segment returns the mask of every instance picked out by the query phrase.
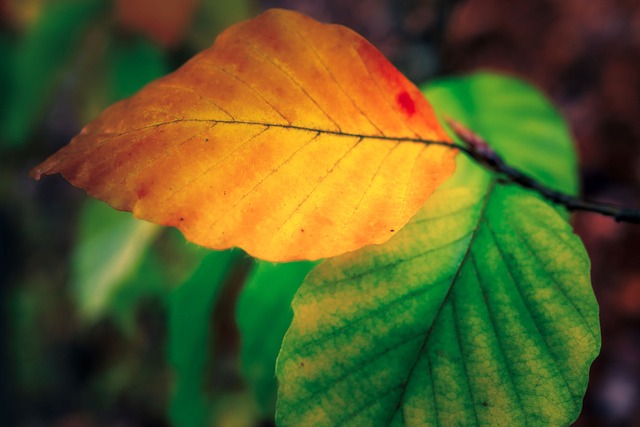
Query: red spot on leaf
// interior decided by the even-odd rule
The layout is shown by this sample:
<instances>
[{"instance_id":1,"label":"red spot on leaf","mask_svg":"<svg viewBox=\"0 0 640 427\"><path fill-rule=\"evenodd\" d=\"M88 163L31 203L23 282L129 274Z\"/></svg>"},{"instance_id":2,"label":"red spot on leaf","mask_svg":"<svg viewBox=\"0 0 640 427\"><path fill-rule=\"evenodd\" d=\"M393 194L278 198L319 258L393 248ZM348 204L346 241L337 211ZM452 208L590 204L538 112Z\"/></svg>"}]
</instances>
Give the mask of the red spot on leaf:
<instances>
[{"instance_id":1,"label":"red spot on leaf","mask_svg":"<svg viewBox=\"0 0 640 427\"><path fill-rule=\"evenodd\" d=\"M402 110L409 116L412 116L415 112L415 105L409 94L406 92L401 92L397 97L397 101Z\"/></svg>"},{"instance_id":2,"label":"red spot on leaf","mask_svg":"<svg viewBox=\"0 0 640 427\"><path fill-rule=\"evenodd\" d=\"M137 195L138 199L141 199L147 196L148 192L148 190L147 189L143 187L144 188L139 188L137 191Z\"/></svg>"}]
</instances>

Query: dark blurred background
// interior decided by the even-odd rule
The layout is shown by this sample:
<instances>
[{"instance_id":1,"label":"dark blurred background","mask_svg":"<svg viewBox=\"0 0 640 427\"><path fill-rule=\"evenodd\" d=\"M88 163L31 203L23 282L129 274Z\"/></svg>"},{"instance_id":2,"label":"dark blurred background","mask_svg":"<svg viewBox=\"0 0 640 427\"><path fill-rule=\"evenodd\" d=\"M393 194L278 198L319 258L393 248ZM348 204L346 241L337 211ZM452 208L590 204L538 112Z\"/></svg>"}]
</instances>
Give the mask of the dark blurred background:
<instances>
[{"instance_id":1,"label":"dark blurred background","mask_svg":"<svg viewBox=\"0 0 640 427\"><path fill-rule=\"evenodd\" d=\"M167 346L167 305L171 288L185 279L204 254L179 242L181 236L117 219L56 176L37 183L28 177L28 170L71 139L86 123L109 104L136 91L147 82L178 67L193 54L211 44L218 31L271 7L293 8L323 21L344 24L366 37L415 83L479 69L503 71L530 81L544 91L566 117L577 143L584 197L640 208L640 1L634 0L324 0L185 0L0 0L0 303L0 426L164 426L173 376L164 351ZM601 308L603 350L593 366L584 408L577 426L640 426L640 226L618 223L594 214L576 213L572 220L591 257L593 286ZM204 387L216 396L214 426L270 425L249 397L237 367L238 341L233 308L237 291L230 280L209 320L215 339L213 362L207 365ZM125 286L141 265L118 265L119 242L111 243L112 253L94 252L95 258L107 258L119 273L117 289L101 299L84 285L87 268L92 272L92 224L134 228L147 246L128 248L139 263L152 271L175 264L161 279L145 279L144 285ZM105 283L115 281L105 273Z\"/></svg>"}]
</instances>

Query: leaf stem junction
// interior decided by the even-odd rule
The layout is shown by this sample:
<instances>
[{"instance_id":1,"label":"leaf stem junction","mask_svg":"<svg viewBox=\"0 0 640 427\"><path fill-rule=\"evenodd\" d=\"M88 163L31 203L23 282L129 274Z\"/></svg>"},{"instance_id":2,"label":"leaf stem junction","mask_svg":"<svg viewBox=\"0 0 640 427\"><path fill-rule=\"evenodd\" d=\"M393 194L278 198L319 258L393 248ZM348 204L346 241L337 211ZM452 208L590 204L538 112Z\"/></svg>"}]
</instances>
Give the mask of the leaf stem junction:
<instances>
[{"instance_id":1,"label":"leaf stem junction","mask_svg":"<svg viewBox=\"0 0 640 427\"><path fill-rule=\"evenodd\" d=\"M545 198L553 202L564 206L571 211L579 210L597 213L614 218L618 222L624 222L640 224L640 209L627 208L608 203L584 200L552 189L540 183L531 177L508 165L491 147L484 139L453 119L447 118L446 120L449 126L465 145L456 147L480 164L502 176L506 180L536 191Z\"/></svg>"}]
</instances>

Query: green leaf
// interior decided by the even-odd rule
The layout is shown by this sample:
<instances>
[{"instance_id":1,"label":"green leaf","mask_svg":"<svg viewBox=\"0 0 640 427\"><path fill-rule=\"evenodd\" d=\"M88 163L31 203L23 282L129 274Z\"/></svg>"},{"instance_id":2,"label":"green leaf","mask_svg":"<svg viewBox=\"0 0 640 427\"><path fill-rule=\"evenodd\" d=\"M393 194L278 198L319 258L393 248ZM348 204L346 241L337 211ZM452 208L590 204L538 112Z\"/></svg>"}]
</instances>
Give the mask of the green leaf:
<instances>
[{"instance_id":1,"label":"green leaf","mask_svg":"<svg viewBox=\"0 0 640 427\"><path fill-rule=\"evenodd\" d=\"M172 290L192 275L208 252L203 248L187 243L181 233L174 229L165 229L145 251L138 266L134 270L129 279L118 285L103 314L112 318L124 332L130 334L135 331L136 309L141 301L149 299L157 299L166 305Z\"/></svg>"},{"instance_id":2,"label":"green leaf","mask_svg":"<svg viewBox=\"0 0 640 427\"><path fill-rule=\"evenodd\" d=\"M528 190L499 183L492 174L459 155L456 175L436 192L410 224L383 246L374 246L326 261L312 272L293 299L294 318L278 358L277 371L279 382L278 425L541 425L568 425L578 416L587 382L589 367L600 348L597 304L590 286L588 256L567 222L553 207ZM436 108L461 121L473 112L472 129L487 137L508 162L517 163L517 153L528 152L532 160L544 157L530 148L539 138L536 132L512 138L510 132L494 128L502 126L535 129L552 128L556 117L542 107L537 115L514 115L508 125L485 118L496 113L492 106L505 105L518 97L522 110L530 109L525 95L497 91L483 98L488 81L498 87L511 86L514 80L483 74L436 84L437 96L431 98ZM526 170L534 177L564 189L576 184L570 173L551 164L549 170L541 163ZM540 95L530 97L531 105L540 104ZM549 142L540 151L555 152Z\"/></svg>"},{"instance_id":3,"label":"green leaf","mask_svg":"<svg viewBox=\"0 0 640 427\"><path fill-rule=\"evenodd\" d=\"M238 251L225 251L223 252L210 252L204 259L192 277L172 292L169 301L169 339L168 350L170 363L175 373L175 381L173 395L169 409L169 416L173 425L180 427L196 427L208 425L209 407L206 395L203 391L205 366L208 353L209 355L210 319L216 300L232 268L243 254Z\"/></svg>"},{"instance_id":4,"label":"green leaf","mask_svg":"<svg viewBox=\"0 0 640 427\"><path fill-rule=\"evenodd\" d=\"M72 258L72 294L80 315L89 325L98 320L109 317L126 333L134 332L136 308L142 299L155 298L165 302L172 288L189 278L209 251L187 243L182 235L176 230L164 230L159 226L135 219L131 214L117 211L100 201L88 200L80 213L76 244Z\"/></svg>"},{"instance_id":5,"label":"green leaf","mask_svg":"<svg viewBox=\"0 0 640 427\"><path fill-rule=\"evenodd\" d=\"M111 103L133 95L146 84L166 74L170 71L165 53L158 47L142 37L134 37L133 40L114 40L110 49L111 85Z\"/></svg>"},{"instance_id":6,"label":"green leaf","mask_svg":"<svg viewBox=\"0 0 640 427\"><path fill-rule=\"evenodd\" d=\"M290 324L293 313L290 306L293 296L309 272L318 263L314 262L299 262L279 264L257 261L257 265L250 274L238 299L236 317L241 337L241 354L242 372L253 392L264 416L272 417L275 410L276 392L275 363L285 333Z\"/></svg>"},{"instance_id":7,"label":"green leaf","mask_svg":"<svg viewBox=\"0 0 640 427\"><path fill-rule=\"evenodd\" d=\"M437 81L425 88L427 97L439 110L454 118L480 134L513 167L534 177L542 183L557 190L576 195L578 191L577 158L570 133L560 114L541 93L528 84L517 79L491 73L479 73L470 78L451 78Z\"/></svg>"},{"instance_id":8,"label":"green leaf","mask_svg":"<svg viewBox=\"0 0 640 427\"><path fill-rule=\"evenodd\" d=\"M6 114L3 114L1 131L3 144L10 146L22 145L32 130L33 125L51 96L55 84L62 76L63 71L77 50L82 34L89 29L93 19L103 12L107 3L102 0L65 0L47 3L38 20L24 36L20 43L16 53L10 78L14 90L10 93L11 97L7 102Z\"/></svg>"},{"instance_id":9,"label":"green leaf","mask_svg":"<svg viewBox=\"0 0 640 427\"><path fill-rule=\"evenodd\" d=\"M10 36L4 32L0 32L0 55L3 59L0 63L0 90L3 95L0 99L0 124L7 115L8 113L9 102L12 98L14 89L11 80L11 75L14 59L16 53L15 44Z\"/></svg>"},{"instance_id":10,"label":"green leaf","mask_svg":"<svg viewBox=\"0 0 640 427\"><path fill-rule=\"evenodd\" d=\"M167 54L158 47L144 38L131 35L125 38L121 35L109 33L107 26L100 26L102 32L94 31L92 44L99 45L105 44L107 48L104 54L90 56L74 71L78 74L77 91L83 95L77 100L79 119L87 122L94 119L101 112L111 104L134 94L147 84L171 71L168 62Z\"/></svg>"},{"instance_id":11,"label":"green leaf","mask_svg":"<svg viewBox=\"0 0 640 427\"><path fill-rule=\"evenodd\" d=\"M249 18L256 14L258 10L255 0L238 0L230 1L208 0L200 0L199 8L189 28L188 39L190 44L195 50L199 51L209 47L217 35L223 30L236 23Z\"/></svg>"},{"instance_id":12,"label":"green leaf","mask_svg":"<svg viewBox=\"0 0 640 427\"><path fill-rule=\"evenodd\" d=\"M104 203L90 200L85 205L81 213L76 246L72 258L72 289L80 313L88 320L95 320L107 312L114 298L121 289L130 283L141 263L146 250L156 237L161 228L157 225L136 219L128 213L116 211Z\"/></svg>"}]
</instances>

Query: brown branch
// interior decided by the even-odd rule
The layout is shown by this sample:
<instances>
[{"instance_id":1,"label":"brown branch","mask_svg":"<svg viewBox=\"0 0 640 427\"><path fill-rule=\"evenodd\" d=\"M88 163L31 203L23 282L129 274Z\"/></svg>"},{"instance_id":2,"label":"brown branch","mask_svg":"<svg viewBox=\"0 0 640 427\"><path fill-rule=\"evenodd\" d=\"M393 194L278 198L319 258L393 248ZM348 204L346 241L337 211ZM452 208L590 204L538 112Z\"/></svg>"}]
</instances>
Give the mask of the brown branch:
<instances>
[{"instance_id":1,"label":"brown branch","mask_svg":"<svg viewBox=\"0 0 640 427\"><path fill-rule=\"evenodd\" d=\"M454 120L447 117L446 121L454 132L466 145L458 148L477 162L499 174L507 180L515 183L525 188L533 189L545 198L555 203L562 205L571 211L579 210L597 213L612 217L618 222L624 222L640 224L640 209L627 208L607 203L584 200L552 189L540 183L531 177L508 165L504 161L490 146L484 139Z\"/></svg>"}]
</instances>

